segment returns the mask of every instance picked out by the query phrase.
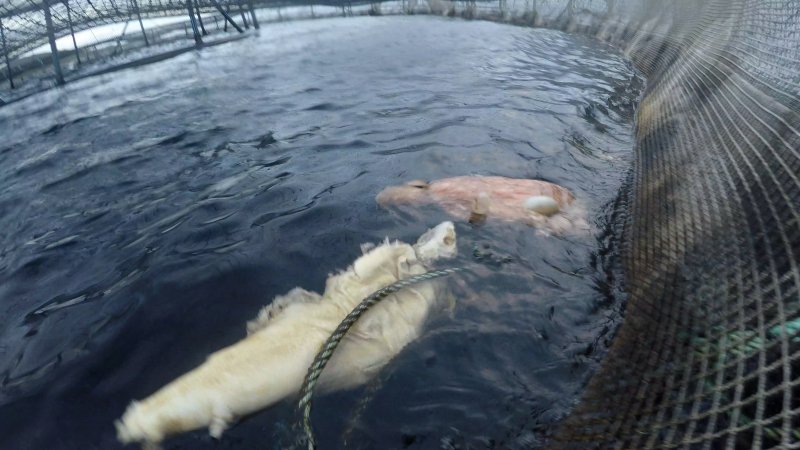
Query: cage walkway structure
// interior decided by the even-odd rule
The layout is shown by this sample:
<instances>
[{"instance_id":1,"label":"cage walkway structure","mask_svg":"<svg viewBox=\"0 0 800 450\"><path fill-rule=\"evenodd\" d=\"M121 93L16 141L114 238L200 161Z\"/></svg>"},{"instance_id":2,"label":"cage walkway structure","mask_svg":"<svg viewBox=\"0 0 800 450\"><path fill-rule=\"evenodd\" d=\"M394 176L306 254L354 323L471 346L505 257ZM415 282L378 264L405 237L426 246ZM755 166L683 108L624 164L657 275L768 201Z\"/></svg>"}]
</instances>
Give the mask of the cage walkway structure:
<instances>
[{"instance_id":1,"label":"cage walkway structure","mask_svg":"<svg viewBox=\"0 0 800 450\"><path fill-rule=\"evenodd\" d=\"M800 448L800 0L506 0L490 2L407 1L368 5L364 12L429 13L479 18L580 32L621 47L647 79L647 87L637 112L635 157L629 181L620 194L622 259L629 297L623 322L604 361L570 416L550 433L548 446L559 449L637 449L668 448L715 449ZM140 19L181 15L191 19L183 36L201 43L213 17L222 17L213 28L237 32L249 22L256 26L256 9L290 6L261 0L101 0L67 0L49 3L38 0L4 0L0 5L0 43L9 85L32 48L50 43L53 68L66 56L55 47L54 39L102 24L131 21L139 25L143 46L152 42ZM346 16L354 11L352 3L327 3ZM47 66L47 76L60 82L65 75ZM303 3L311 15L316 4ZM76 49L71 58L85 57Z\"/></svg>"},{"instance_id":2,"label":"cage walkway structure","mask_svg":"<svg viewBox=\"0 0 800 450\"><path fill-rule=\"evenodd\" d=\"M246 0L124 0L124 3L111 0L94 1L90 0L31 0L19 2L12 0L7 2L0 1L0 51L4 67L0 79L8 97L13 97L14 89L25 84L22 80L49 78L51 82L45 83L45 87L54 84L64 84L70 71L80 73L77 69L88 62L108 61L126 49L133 49L173 41L180 37L191 37L198 46L203 44L203 37L216 30L242 33L251 26L258 30L259 25L252 1ZM102 34L99 39L93 31L104 25L125 23L121 31ZM93 34L93 43L81 45L76 38L83 31ZM57 45L57 38L71 37L70 49ZM156 54L170 55L162 49ZM48 44L50 51L40 51ZM161 22L152 20L161 17ZM0 100L4 96L0 90Z\"/></svg>"}]
</instances>

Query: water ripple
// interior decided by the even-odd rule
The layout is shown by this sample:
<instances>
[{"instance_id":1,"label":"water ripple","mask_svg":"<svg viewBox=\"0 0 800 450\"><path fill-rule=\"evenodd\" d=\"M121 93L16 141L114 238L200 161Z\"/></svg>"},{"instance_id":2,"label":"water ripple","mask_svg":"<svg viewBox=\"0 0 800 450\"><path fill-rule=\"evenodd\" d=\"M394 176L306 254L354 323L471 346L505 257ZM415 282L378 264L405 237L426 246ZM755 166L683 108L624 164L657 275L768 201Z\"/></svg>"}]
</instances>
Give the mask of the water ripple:
<instances>
[{"instance_id":1,"label":"water ripple","mask_svg":"<svg viewBox=\"0 0 800 450\"><path fill-rule=\"evenodd\" d=\"M373 197L387 185L470 173L546 179L569 187L602 226L605 207L614 199L631 159L633 110L642 84L623 57L607 46L559 32L428 17L378 17L272 24L262 35L130 70L88 79L0 108L0 285L0 423L17 424L4 429L2 449L35 436L37 448L116 448L112 423L132 398L141 398L198 363L210 353L243 337L243 325L270 299L296 286L320 290L328 274L346 266L360 254L359 244L390 237L411 240L446 215L431 208L413 216L380 210ZM617 312L612 293L596 288L607 269L589 263L599 244L591 235L567 239L542 237L523 225L458 226L460 256L452 264L471 264L471 245L484 242L498 255L511 255L511 262L453 282L454 309L434 316L423 337L406 348L367 389L321 397L317 411L330 419L318 422L324 448L340 448L339 431L351 427L354 446L434 448L523 448L538 444L541 432L569 411L602 354ZM285 404L243 421L224 438L237 447L264 446L264 430L290 419ZM198 434L165 442L165 448L213 448L216 444ZM350 417L348 406L363 400L363 414Z\"/></svg>"}]
</instances>

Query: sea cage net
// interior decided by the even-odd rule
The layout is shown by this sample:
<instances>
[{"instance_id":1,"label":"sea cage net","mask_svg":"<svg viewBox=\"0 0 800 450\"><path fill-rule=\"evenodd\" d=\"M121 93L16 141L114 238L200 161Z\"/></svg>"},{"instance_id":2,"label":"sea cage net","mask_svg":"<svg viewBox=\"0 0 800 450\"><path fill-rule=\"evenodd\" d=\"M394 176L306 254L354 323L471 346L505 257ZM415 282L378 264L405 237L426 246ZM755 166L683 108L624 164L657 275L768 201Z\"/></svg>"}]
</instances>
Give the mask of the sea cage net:
<instances>
[{"instance_id":1,"label":"sea cage net","mask_svg":"<svg viewBox=\"0 0 800 450\"><path fill-rule=\"evenodd\" d=\"M498 2L407 1L367 4L366 13L433 13L556 28L587 34L621 47L646 77L648 86L637 111L635 159L628 185L621 194L623 258L629 297L622 325L605 360L570 416L551 435L549 445L556 448L800 448L800 155L800 0L505 0ZM186 1L145 0L116 2L108 0L76 0L49 4L56 36L102 24L129 20L138 13L148 18L187 13ZM11 60L48 41L42 2L13 1L0 4L4 33L3 53ZM352 3L328 3L345 15L352 13ZM202 0L196 5L203 11L218 10L213 2ZM277 7L279 3L254 1L254 8Z\"/></svg>"}]
</instances>

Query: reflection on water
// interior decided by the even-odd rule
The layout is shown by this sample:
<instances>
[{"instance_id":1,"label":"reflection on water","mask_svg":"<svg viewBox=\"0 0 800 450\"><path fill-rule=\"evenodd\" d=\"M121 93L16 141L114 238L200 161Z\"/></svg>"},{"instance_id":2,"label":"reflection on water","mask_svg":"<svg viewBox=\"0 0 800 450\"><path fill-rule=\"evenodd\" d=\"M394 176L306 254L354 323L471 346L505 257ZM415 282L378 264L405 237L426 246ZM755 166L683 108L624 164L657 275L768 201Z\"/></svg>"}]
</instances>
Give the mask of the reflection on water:
<instances>
[{"instance_id":1,"label":"reflection on water","mask_svg":"<svg viewBox=\"0 0 800 450\"><path fill-rule=\"evenodd\" d=\"M592 236L544 237L521 225L458 226L461 263L471 263L473 245L489 248L504 263L484 264L481 274L451 280L458 299L455 310L435 318L424 337L404 351L370 387L320 398L314 412L323 449L341 447L343 430L350 448L528 448L540 441L538 433L566 413L600 358L618 315L619 302L607 294L606 222L630 161L632 114L639 82L619 54L608 47L558 32L419 17L341 19L280 24L265 28L259 37L187 54L161 63L78 82L0 109L0 346L0 448L117 448L112 423L132 398L141 398L202 361L207 354L245 336L245 325L268 300L297 286L320 291L328 273L344 267L360 253L359 244L388 236L411 240L444 217L432 210L424 224L377 208L373 197L385 186L411 180L477 174L546 179L568 187L588 206L595 228ZM286 438L283 430L293 419L291 403L284 403L240 423L217 444L200 431L168 442L167 448L268 448Z\"/></svg>"}]
</instances>

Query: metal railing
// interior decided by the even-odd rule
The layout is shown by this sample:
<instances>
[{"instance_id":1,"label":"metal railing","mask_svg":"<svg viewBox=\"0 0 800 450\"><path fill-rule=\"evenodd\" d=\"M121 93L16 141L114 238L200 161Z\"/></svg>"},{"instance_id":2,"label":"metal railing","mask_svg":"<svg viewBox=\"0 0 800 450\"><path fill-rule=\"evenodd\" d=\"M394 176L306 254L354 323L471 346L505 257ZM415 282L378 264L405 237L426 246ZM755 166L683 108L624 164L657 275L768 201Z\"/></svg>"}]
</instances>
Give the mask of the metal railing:
<instances>
[{"instance_id":1,"label":"metal railing","mask_svg":"<svg viewBox=\"0 0 800 450\"><path fill-rule=\"evenodd\" d=\"M231 33L242 34L249 28L259 29L258 11L271 20L332 15L426 13L475 17L481 10L484 16L501 16L505 14L534 23L542 10L551 3L558 6L559 15L580 9L587 0L496 0L357 0L103 0L15 0L15 3L0 4L0 63L4 67L0 72L0 105L12 99L21 98L31 93L96 73L109 71L111 67L98 67L128 50L141 49L176 40L188 40L184 49L231 40ZM120 32L98 37L94 32L104 26L125 23ZM174 49L162 49L151 50L143 59L158 58L158 54L174 53ZM593 5L600 5L600 12L610 7L603 1L589 1ZM75 37L92 33L90 41ZM288 9L294 9L294 14L280 14ZM130 66L129 62L120 62L117 66ZM163 18L169 18L169 23L163 23Z\"/></svg>"}]
</instances>

